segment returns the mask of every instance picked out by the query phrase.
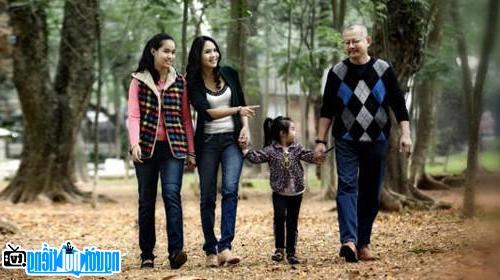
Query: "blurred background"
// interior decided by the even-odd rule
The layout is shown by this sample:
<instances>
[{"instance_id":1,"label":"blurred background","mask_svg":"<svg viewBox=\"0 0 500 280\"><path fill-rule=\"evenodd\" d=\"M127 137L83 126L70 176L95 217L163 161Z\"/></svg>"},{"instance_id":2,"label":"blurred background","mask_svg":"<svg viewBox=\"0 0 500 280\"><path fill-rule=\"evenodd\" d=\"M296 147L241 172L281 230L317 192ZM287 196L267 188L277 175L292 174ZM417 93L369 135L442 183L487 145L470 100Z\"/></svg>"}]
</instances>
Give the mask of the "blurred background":
<instances>
[{"instance_id":1,"label":"blurred background","mask_svg":"<svg viewBox=\"0 0 500 280\"><path fill-rule=\"evenodd\" d=\"M500 51L498 47L498 1L488 0L465 1L413 0L396 1L370 0L345 1L301 0L274 1L270 0L136 0L68 1L58 0L12 1L0 0L0 161L1 197L14 202L29 202L43 195L54 201L83 200L77 186L93 184L105 188L104 179L135 184L133 169L129 156L126 122L127 93L131 74L135 69L146 40L158 32L167 32L175 38L177 50L176 69L184 74L187 54L193 38L201 34L212 36L221 45L222 63L238 68L248 104L261 105L256 117L251 120L251 142L254 147L262 147L262 123L265 118L288 114L296 123L300 142L309 148L313 147L325 75L332 65L345 58L341 35L343 27L358 23L365 24L374 40L369 53L390 62L395 68L411 114L412 134L415 146L413 155L408 161L394 151L389 159L383 197L385 210L399 210L406 207L435 207L437 202L419 190L465 188L464 196L473 194L478 178L490 178L500 170ZM308 165L307 179L310 187L325 199L334 200L336 185L333 154L322 167ZM267 166L245 165L243 184L267 189ZM188 177L196 185L196 176L191 172Z\"/></svg>"}]
</instances>

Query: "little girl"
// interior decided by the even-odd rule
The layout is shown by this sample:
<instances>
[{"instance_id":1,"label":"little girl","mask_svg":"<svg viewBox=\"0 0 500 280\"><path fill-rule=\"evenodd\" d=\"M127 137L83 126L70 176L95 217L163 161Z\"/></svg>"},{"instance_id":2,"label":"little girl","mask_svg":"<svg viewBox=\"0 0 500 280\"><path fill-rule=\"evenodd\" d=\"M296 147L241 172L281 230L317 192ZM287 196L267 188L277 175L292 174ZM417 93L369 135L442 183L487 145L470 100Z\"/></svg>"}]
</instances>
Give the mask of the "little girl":
<instances>
[{"instance_id":1,"label":"little girl","mask_svg":"<svg viewBox=\"0 0 500 280\"><path fill-rule=\"evenodd\" d=\"M268 162L270 170L270 182L273 193L272 197L274 212L274 220L275 252L272 256L272 260L279 262L284 259L285 247L287 260L291 264L299 264L300 262L296 255L296 245L298 220L302 197L305 188L304 183L304 171L300 160L316 164L317 160L314 156L314 152L306 149L301 145L295 142L295 138L296 132L294 123L290 118L280 116L274 119L267 118L264 123L264 129L265 141L264 148L260 150L249 150L246 146L242 146L245 158L255 164ZM286 225L286 248L285 245L285 223Z\"/></svg>"}]
</instances>

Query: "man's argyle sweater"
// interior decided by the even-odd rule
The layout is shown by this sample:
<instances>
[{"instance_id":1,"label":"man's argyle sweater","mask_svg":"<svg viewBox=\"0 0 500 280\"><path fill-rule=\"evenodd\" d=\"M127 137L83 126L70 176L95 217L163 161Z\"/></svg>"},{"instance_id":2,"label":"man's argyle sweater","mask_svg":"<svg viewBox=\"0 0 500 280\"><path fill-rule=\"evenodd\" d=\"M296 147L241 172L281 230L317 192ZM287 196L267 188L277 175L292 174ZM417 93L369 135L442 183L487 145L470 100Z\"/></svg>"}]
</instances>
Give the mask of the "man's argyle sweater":
<instances>
[{"instance_id":1,"label":"man's argyle sweater","mask_svg":"<svg viewBox=\"0 0 500 280\"><path fill-rule=\"evenodd\" d=\"M405 105L405 100L392 67L386 61L372 57L366 64L361 65L353 64L347 59L333 66L328 74L323 96L323 103L320 116L331 119L335 116L332 132L333 136L337 139L366 142L381 141L388 139L390 131L389 107L393 110L398 122L409 120L408 112Z\"/></svg>"}]
</instances>

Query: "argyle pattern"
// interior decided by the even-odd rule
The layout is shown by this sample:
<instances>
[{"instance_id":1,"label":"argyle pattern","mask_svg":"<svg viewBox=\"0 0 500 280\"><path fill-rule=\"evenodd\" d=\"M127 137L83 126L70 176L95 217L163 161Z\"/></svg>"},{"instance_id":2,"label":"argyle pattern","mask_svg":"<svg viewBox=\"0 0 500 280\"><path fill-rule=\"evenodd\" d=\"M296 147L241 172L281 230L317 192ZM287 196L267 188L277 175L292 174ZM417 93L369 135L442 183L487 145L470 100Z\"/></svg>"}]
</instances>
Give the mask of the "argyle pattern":
<instances>
[{"instance_id":1,"label":"argyle pattern","mask_svg":"<svg viewBox=\"0 0 500 280\"><path fill-rule=\"evenodd\" d=\"M382 78L387 69L390 67L388 63L377 58L372 65L368 65L359 78L349 74L348 67L344 61L335 65L332 70L341 82L337 91L337 96L340 100L340 108L341 125L336 126L340 131L341 139L368 142L380 140L386 140L389 135L390 126L390 122L388 114L388 106L386 86Z\"/></svg>"}]
</instances>

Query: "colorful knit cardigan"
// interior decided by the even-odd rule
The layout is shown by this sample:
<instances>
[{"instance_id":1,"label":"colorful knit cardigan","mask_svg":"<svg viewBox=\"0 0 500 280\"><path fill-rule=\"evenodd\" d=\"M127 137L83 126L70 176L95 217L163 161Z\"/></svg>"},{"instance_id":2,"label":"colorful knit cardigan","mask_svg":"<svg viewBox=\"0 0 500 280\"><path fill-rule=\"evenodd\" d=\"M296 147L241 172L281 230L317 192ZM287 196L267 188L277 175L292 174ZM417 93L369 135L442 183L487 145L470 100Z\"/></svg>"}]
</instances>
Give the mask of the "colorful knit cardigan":
<instances>
[{"instance_id":1,"label":"colorful knit cardigan","mask_svg":"<svg viewBox=\"0 0 500 280\"><path fill-rule=\"evenodd\" d=\"M182 113L182 98L185 82L181 76L177 76L175 81L168 89L160 91L161 101L161 111L164 115L165 125L167 136L173 155L178 158L185 158L188 152L188 145L186 132L183 126ZM139 81L139 90L138 94L140 106L140 139L139 143L142 154L142 158L148 158L152 156L156 138L156 129L159 118L158 98L152 89L142 81Z\"/></svg>"}]
</instances>

